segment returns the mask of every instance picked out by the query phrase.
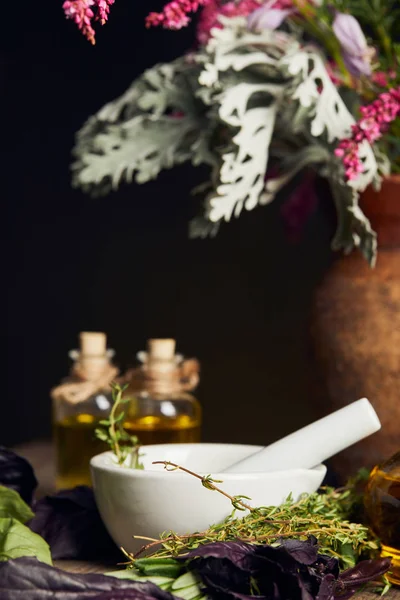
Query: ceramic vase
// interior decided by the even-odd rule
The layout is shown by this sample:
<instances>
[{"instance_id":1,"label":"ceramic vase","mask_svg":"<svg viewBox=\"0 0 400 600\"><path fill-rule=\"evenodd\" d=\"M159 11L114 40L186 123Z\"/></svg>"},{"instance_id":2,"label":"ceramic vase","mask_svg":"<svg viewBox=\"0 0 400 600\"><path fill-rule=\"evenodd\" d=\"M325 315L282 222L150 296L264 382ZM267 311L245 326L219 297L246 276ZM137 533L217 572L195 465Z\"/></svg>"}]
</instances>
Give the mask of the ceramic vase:
<instances>
[{"instance_id":1,"label":"ceramic vase","mask_svg":"<svg viewBox=\"0 0 400 600\"><path fill-rule=\"evenodd\" d=\"M339 256L327 273L316 291L311 328L318 395L317 399L320 415L326 414L362 397L367 397L375 407L382 424L381 431L344 451L332 460L332 466L340 480L344 480L362 467L371 467L398 451L400 440L400 176L392 176L384 181L379 193L369 188L363 195L360 201L361 206L378 235L378 258L375 268L371 268L359 252L355 251L350 256Z\"/></svg>"}]
</instances>

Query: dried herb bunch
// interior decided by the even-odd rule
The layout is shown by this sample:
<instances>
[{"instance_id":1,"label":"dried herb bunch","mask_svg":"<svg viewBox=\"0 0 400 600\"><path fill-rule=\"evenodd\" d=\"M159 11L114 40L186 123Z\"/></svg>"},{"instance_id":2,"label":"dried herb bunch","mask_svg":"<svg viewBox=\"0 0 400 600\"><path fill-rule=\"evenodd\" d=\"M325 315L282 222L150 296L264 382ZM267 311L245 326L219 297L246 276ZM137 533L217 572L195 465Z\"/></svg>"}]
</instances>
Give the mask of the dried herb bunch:
<instances>
[{"instance_id":1,"label":"dried herb bunch","mask_svg":"<svg viewBox=\"0 0 400 600\"><path fill-rule=\"evenodd\" d=\"M353 487L348 487L338 490L329 487L322 489L320 493L304 495L296 502L290 497L278 507L262 507L252 508L240 499L247 497L230 497L214 484L219 483L209 477L203 477L176 465L166 462L165 466L168 470L178 468L199 478L203 486L228 496L235 509L223 522L213 525L207 530L186 535L178 535L173 532L164 532L158 540L151 540L135 555L127 555L133 567L139 557L145 551L153 551L156 558L175 557L211 542L239 541L253 543L275 544L287 538L305 539L310 535L316 535L321 553L337 558L342 568L353 567L360 559L377 557L379 547L379 543L367 526L360 523L350 522L349 517L358 499ZM236 510L248 509L248 514L241 518L237 517Z\"/></svg>"}]
</instances>

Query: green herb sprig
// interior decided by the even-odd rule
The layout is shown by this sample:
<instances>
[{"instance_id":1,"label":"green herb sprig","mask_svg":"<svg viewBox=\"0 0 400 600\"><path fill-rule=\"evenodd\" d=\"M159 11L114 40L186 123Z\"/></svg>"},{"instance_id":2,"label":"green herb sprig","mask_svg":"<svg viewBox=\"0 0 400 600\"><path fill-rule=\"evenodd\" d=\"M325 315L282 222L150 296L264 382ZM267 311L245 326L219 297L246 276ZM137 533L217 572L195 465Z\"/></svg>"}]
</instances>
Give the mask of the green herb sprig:
<instances>
[{"instance_id":1,"label":"green herb sprig","mask_svg":"<svg viewBox=\"0 0 400 600\"><path fill-rule=\"evenodd\" d=\"M148 551L153 552L152 557L159 558L173 557L194 549L203 544L219 541L241 541L249 543L261 543L274 544L285 538L306 538L310 535L317 536L320 552L338 558L343 568L353 567L361 558L374 558L379 552L379 543L366 525L349 521L349 515L353 507L354 491L350 488L337 489L326 487L321 493L305 494L295 503L290 495L283 504L277 507L265 507L253 508L237 499L250 513L241 518L236 517L236 508L223 522L213 525L205 531L180 536L174 532L164 532L159 539L145 538L149 542L135 555L126 553L131 565L135 566L139 556ZM203 485L228 497L234 505L235 498L228 495L222 490L214 485L215 480L203 477L184 468L166 461L159 461L169 470L179 469L200 479Z\"/></svg>"},{"instance_id":2,"label":"green herb sprig","mask_svg":"<svg viewBox=\"0 0 400 600\"><path fill-rule=\"evenodd\" d=\"M143 465L140 461L140 453L139 455L140 444L137 436L132 436L124 429L123 424L125 417L125 411L122 407L131 401L129 398L124 398L123 393L127 386L121 386L115 383L112 386L112 395L113 405L108 419L99 421L99 427L95 429L95 434L98 439L108 444L111 450L115 455L119 465L124 465L129 456L130 460L127 466L131 468L140 469L144 469Z\"/></svg>"},{"instance_id":3,"label":"green herb sprig","mask_svg":"<svg viewBox=\"0 0 400 600\"><path fill-rule=\"evenodd\" d=\"M244 499L251 500L248 496L241 495L231 496L223 490L215 485L217 483L222 483L224 481L212 479L211 475L202 476L184 467L169 461L153 461L153 464L163 464L165 469L169 471L180 470L199 479L204 487L209 490L218 492L230 500L234 509L242 511L246 510L253 511L254 509L243 501Z\"/></svg>"}]
</instances>

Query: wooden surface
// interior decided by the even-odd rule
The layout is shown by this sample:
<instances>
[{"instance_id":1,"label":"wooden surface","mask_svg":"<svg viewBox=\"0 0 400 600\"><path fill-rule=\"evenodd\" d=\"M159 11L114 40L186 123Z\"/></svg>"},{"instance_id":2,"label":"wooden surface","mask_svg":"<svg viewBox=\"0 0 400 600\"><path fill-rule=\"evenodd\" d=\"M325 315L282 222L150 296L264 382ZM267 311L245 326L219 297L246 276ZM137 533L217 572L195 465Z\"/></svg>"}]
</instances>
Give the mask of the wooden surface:
<instances>
[{"instance_id":1,"label":"wooden surface","mask_svg":"<svg viewBox=\"0 0 400 600\"><path fill-rule=\"evenodd\" d=\"M115 565L106 564L97 562L91 562L72 560L59 560L54 562L54 566L68 572L75 573L103 573L112 571L118 569L119 567Z\"/></svg>"},{"instance_id":2,"label":"wooden surface","mask_svg":"<svg viewBox=\"0 0 400 600\"><path fill-rule=\"evenodd\" d=\"M28 460L34 469L38 482L38 488L36 494L38 498L44 495L54 493L55 489L55 454L53 444L48 440L42 440L21 445L13 448L14 451Z\"/></svg>"},{"instance_id":3,"label":"wooden surface","mask_svg":"<svg viewBox=\"0 0 400 600\"><path fill-rule=\"evenodd\" d=\"M24 445L14 449L30 461L35 470L39 483L39 494L50 493L54 492L55 471L54 468L54 452L51 443L47 441L43 441ZM117 565L107 564L99 562L93 562L70 560L59 560L54 562L54 566L72 573L103 573L118 569ZM380 599L378 595L371 592L360 592L355 597L356 600L375 600ZM392 588L385 597L388 600L400 600L400 588Z\"/></svg>"}]
</instances>

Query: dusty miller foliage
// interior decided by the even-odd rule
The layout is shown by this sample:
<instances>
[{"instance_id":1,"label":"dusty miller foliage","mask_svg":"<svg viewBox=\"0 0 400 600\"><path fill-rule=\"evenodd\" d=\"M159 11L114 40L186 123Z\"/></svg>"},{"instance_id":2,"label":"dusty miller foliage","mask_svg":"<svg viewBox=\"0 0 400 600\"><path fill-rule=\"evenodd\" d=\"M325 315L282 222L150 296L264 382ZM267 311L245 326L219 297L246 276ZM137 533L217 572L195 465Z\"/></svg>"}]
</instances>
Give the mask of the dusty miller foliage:
<instances>
[{"instance_id":1,"label":"dusty miller foliage","mask_svg":"<svg viewBox=\"0 0 400 600\"><path fill-rule=\"evenodd\" d=\"M74 184L92 193L105 193L117 188L121 181L144 183L157 177L160 171L190 160L195 165L206 164L211 167L209 185L204 186L206 193L203 214L191 223L191 236L202 237L215 234L221 222L239 216L243 209L248 210L267 203L302 169L309 166L329 181L338 215L338 227L332 246L347 253L358 246L370 264L374 263L376 252L376 235L358 205L359 194L370 182L379 183L378 162L371 147L365 143L360 150L365 172L354 182L345 183L342 164L333 153L338 140L348 135L354 120L325 69L324 60L315 47L302 47L294 36L278 31L249 32L244 18L222 18L224 29L215 29L206 48L180 58L169 64L156 65L139 77L121 97L105 106L94 116L89 119L77 135L73 173ZM265 180L270 159L279 165L279 176Z\"/></svg>"}]
</instances>

